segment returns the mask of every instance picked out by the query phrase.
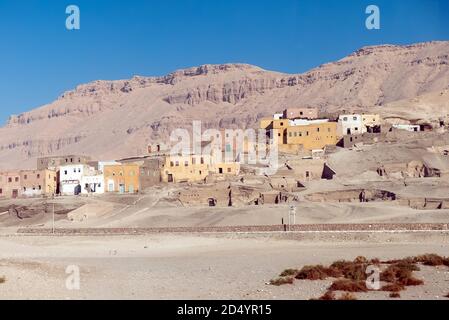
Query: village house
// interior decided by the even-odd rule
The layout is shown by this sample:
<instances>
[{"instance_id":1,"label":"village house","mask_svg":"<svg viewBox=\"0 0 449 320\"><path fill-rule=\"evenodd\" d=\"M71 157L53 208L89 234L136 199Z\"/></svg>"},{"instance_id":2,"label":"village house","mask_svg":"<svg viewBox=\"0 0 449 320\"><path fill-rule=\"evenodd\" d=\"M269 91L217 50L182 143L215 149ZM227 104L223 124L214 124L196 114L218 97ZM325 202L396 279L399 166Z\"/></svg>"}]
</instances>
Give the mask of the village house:
<instances>
[{"instance_id":1,"label":"village house","mask_svg":"<svg viewBox=\"0 0 449 320\"><path fill-rule=\"evenodd\" d=\"M283 111L283 119L317 119L319 116L319 112L318 108L288 108Z\"/></svg>"},{"instance_id":2,"label":"village house","mask_svg":"<svg viewBox=\"0 0 449 320\"><path fill-rule=\"evenodd\" d=\"M35 197L55 194L57 191L57 185L56 172L52 170L24 170L16 171L0 172L0 197L12 198L25 197Z\"/></svg>"},{"instance_id":3,"label":"village house","mask_svg":"<svg viewBox=\"0 0 449 320\"><path fill-rule=\"evenodd\" d=\"M345 115L340 115L338 121L338 132L339 136L352 135L356 135L361 134L365 132L364 126L362 118L362 115L358 114L343 114Z\"/></svg>"},{"instance_id":4,"label":"village house","mask_svg":"<svg viewBox=\"0 0 449 320\"><path fill-rule=\"evenodd\" d=\"M0 197L13 198L17 198L22 195L21 194L22 187L20 177L20 171L10 171L6 172L2 172L0 175Z\"/></svg>"},{"instance_id":5,"label":"village house","mask_svg":"<svg viewBox=\"0 0 449 320\"><path fill-rule=\"evenodd\" d=\"M140 189L139 176L139 165L130 163L128 164L123 164L105 165L103 169L104 180L105 184L105 192L128 193L138 193Z\"/></svg>"},{"instance_id":6,"label":"village house","mask_svg":"<svg viewBox=\"0 0 449 320\"><path fill-rule=\"evenodd\" d=\"M279 151L289 153L297 153L303 150L310 153L313 150L323 149L327 146L336 145L337 141L337 123L329 121L328 119L317 119L313 120L301 119L284 119L276 120L272 119L268 122L266 118L261 120L260 127L267 130L267 136L270 130L273 130L273 134L277 135L278 141Z\"/></svg>"},{"instance_id":7,"label":"village house","mask_svg":"<svg viewBox=\"0 0 449 320\"><path fill-rule=\"evenodd\" d=\"M60 166L59 173L59 190L60 194L65 195L78 195L82 193L82 184L81 186L83 176L93 175L93 169L87 165L83 164L76 164L72 165L66 165Z\"/></svg>"},{"instance_id":8,"label":"village house","mask_svg":"<svg viewBox=\"0 0 449 320\"><path fill-rule=\"evenodd\" d=\"M372 133L380 133L381 131L381 119L379 114L362 114L362 121L363 127L365 132Z\"/></svg>"},{"instance_id":9,"label":"village house","mask_svg":"<svg viewBox=\"0 0 449 320\"><path fill-rule=\"evenodd\" d=\"M139 174L140 190L144 190L148 188L158 184L162 182L161 170L164 164L164 158L159 156L146 156L144 157L136 157L118 160L120 163L129 164L137 164L139 167Z\"/></svg>"},{"instance_id":10,"label":"village house","mask_svg":"<svg viewBox=\"0 0 449 320\"><path fill-rule=\"evenodd\" d=\"M203 181L209 174L211 167L211 155L170 155L165 158L165 163L161 172L162 181L170 183L175 182L175 183L184 182L198 182Z\"/></svg>"},{"instance_id":11,"label":"village house","mask_svg":"<svg viewBox=\"0 0 449 320\"><path fill-rule=\"evenodd\" d=\"M81 178L81 193L84 194L102 194L105 192L104 175L102 174L93 174L91 175L83 175Z\"/></svg>"},{"instance_id":12,"label":"village house","mask_svg":"<svg viewBox=\"0 0 449 320\"><path fill-rule=\"evenodd\" d=\"M43 170L25 170L20 172L20 178L22 190L22 196L30 197L34 197L44 195L53 195L57 193L57 188L58 184L56 171L52 170L45 169Z\"/></svg>"},{"instance_id":13,"label":"village house","mask_svg":"<svg viewBox=\"0 0 449 320\"><path fill-rule=\"evenodd\" d=\"M68 165L83 164L87 164L91 160L90 157L82 155L66 155L62 156L54 156L39 158L37 160L37 170L49 169L56 170L61 166Z\"/></svg>"}]
</instances>

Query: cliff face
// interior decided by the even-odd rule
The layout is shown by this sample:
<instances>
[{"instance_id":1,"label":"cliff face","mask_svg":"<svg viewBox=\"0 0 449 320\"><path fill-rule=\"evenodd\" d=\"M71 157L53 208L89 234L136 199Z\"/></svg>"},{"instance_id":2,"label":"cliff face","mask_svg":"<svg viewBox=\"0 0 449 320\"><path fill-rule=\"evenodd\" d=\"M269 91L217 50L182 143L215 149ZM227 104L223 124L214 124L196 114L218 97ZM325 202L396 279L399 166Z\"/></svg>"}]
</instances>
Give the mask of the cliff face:
<instances>
[{"instance_id":1,"label":"cliff face","mask_svg":"<svg viewBox=\"0 0 449 320\"><path fill-rule=\"evenodd\" d=\"M319 106L323 111L354 110L368 110L373 108L382 112L398 101L407 101L418 96L449 89L449 42L431 42L407 46L386 46L365 47L339 61L323 65L303 74L291 75L268 71L249 65L241 64L207 65L177 71L162 77L134 77L128 80L106 81L96 81L81 85L63 95L52 103L17 116L12 116L6 126L0 129L0 168L34 167L36 157L53 154L82 153L105 159L142 154L148 142L156 140L166 140L173 129L191 126L192 120L202 120L204 128L219 127L236 127L243 128L255 126L260 118L287 107L302 106ZM441 107L447 109L447 103Z\"/></svg>"}]
</instances>

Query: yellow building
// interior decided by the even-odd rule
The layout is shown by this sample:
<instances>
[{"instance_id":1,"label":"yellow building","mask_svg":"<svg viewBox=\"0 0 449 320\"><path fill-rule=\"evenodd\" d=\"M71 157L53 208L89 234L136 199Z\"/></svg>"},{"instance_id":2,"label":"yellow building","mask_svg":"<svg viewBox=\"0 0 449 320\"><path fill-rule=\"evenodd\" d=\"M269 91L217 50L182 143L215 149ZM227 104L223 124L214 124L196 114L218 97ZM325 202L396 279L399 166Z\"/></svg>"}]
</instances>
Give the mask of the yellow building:
<instances>
[{"instance_id":1,"label":"yellow building","mask_svg":"<svg viewBox=\"0 0 449 320\"><path fill-rule=\"evenodd\" d=\"M139 165L135 164L117 164L115 165L105 165L103 170L105 187L106 192L133 193L138 193L140 188L139 177Z\"/></svg>"},{"instance_id":2,"label":"yellow building","mask_svg":"<svg viewBox=\"0 0 449 320\"><path fill-rule=\"evenodd\" d=\"M171 155L166 157L165 161L165 165L163 166L161 174L163 182L176 182L174 183L183 182L197 182L201 181L205 179L209 173L211 160L209 155Z\"/></svg>"},{"instance_id":3,"label":"yellow building","mask_svg":"<svg viewBox=\"0 0 449 320\"><path fill-rule=\"evenodd\" d=\"M337 123L328 121L327 119L313 120L296 120L280 119L278 120L271 120L271 124L266 127L267 130L273 129L275 134L278 136L278 142L281 151L287 152L288 151L297 152L300 145L305 150L309 151L317 149L322 149L329 145L336 145L337 141Z\"/></svg>"},{"instance_id":4,"label":"yellow building","mask_svg":"<svg viewBox=\"0 0 449 320\"><path fill-rule=\"evenodd\" d=\"M192 182L199 182L204 181L209 174L213 174L225 176L228 175L238 175L240 171L240 163L233 161L230 162L226 161L222 161L215 163L213 158L209 155L171 155L166 157L165 164L162 169L161 172L162 181L167 183Z\"/></svg>"}]
</instances>

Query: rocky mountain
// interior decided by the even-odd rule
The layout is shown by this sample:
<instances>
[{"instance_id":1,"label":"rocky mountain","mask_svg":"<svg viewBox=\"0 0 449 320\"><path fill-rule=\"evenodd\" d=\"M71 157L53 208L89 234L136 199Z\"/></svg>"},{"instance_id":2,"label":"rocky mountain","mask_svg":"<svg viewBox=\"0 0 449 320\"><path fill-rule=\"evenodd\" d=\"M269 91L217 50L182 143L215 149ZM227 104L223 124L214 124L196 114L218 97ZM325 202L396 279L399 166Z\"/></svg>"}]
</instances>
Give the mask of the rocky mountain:
<instances>
[{"instance_id":1,"label":"rocky mountain","mask_svg":"<svg viewBox=\"0 0 449 320\"><path fill-rule=\"evenodd\" d=\"M259 119L285 107L306 106L317 106L324 112L349 111L354 110L390 112L397 101L402 101L402 106L419 96L434 95L449 89L449 42L430 42L404 46L389 45L365 47L338 61L326 64L302 74L286 74L264 70L254 66L242 64L207 65L174 72L162 77L134 77L128 80L106 81L96 81L81 85L71 91L65 93L52 103L19 115L11 116L6 126L0 129L0 169L33 168L37 157L49 155L70 153L87 154L100 159L112 159L143 154L149 141L165 141L174 128L190 128L192 120L202 120L205 128L216 127L243 128L256 126ZM448 103L441 105L440 114L449 114ZM429 117L435 116L429 111Z\"/></svg>"}]
</instances>

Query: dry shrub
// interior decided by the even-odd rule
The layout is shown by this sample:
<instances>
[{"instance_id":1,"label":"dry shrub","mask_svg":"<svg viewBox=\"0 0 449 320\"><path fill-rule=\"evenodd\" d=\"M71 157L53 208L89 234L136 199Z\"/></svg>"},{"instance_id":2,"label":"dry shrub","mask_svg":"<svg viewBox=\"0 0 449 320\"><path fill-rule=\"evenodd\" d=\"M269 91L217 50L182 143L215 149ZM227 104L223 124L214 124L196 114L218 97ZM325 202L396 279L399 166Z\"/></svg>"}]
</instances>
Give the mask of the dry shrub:
<instances>
[{"instance_id":1,"label":"dry shrub","mask_svg":"<svg viewBox=\"0 0 449 320\"><path fill-rule=\"evenodd\" d=\"M414 261L417 262L421 263L427 266L440 266L445 264L445 262L447 262L445 258L440 256L436 254L424 254L426 255L421 255L414 258Z\"/></svg>"},{"instance_id":2,"label":"dry shrub","mask_svg":"<svg viewBox=\"0 0 449 320\"><path fill-rule=\"evenodd\" d=\"M6 282L6 278L3 276L1 277L0 278L0 284L5 283Z\"/></svg>"},{"instance_id":3,"label":"dry shrub","mask_svg":"<svg viewBox=\"0 0 449 320\"><path fill-rule=\"evenodd\" d=\"M389 284L382 286L381 291L398 292L399 292L405 289L405 287L403 285L395 283L391 284Z\"/></svg>"},{"instance_id":4,"label":"dry shrub","mask_svg":"<svg viewBox=\"0 0 449 320\"><path fill-rule=\"evenodd\" d=\"M332 291L327 291L326 293L321 296L321 297L317 299L320 300L336 300L336 297L334 292Z\"/></svg>"},{"instance_id":5,"label":"dry shrub","mask_svg":"<svg viewBox=\"0 0 449 320\"><path fill-rule=\"evenodd\" d=\"M383 271L381 272L380 276L380 280L388 282L395 284L406 286L411 286L422 285L423 281L413 277L413 272L420 269L414 264L404 260L399 262L398 262L389 266Z\"/></svg>"},{"instance_id":6,"label":"dry shrub","mask_svg":"<svg viewBox=\"0 0 449 320\"><path fill-rule=\"evenodd\" d=\"M279 277L281 278L274 279L270 281L270 284L275 286L279 286L287 284L293 284L294 280L294 278L292 277Z\"/></svg>"},{"instance_id":7,"label":"dry shrub","mask_svg":"<svg viewBox=\"0 0 449 320\"><path fill-rule=\"evenodd\" d=\"M343 260L334 262L329 268L333 273L336 278L343 276L345 278L358 281L367 279L366 268L368 267L368 263L363 262L363 263L357 261L366 261L366 258L360 257L352 262Z\"/></svg>"},{"instance_id":8,"label":"dry shrub","mask_svg":"<svg viewBox=\"0 0 449 320\"><path fill-rule=\"evenodd\" d=\"M347 293L343 293L338 300L357 300L356 296L354 294L346 292Z\"/></svg>"},{"instance_id":9,"label":"dry shrub","mask_svg":"<svg viewBox=\"0 0 449 320\"><path fill-rule=\"evenodd\" d=\"M363 264L368 263L368 259L367 258L362 256L357 256L359 257L355 258L353 262L357 264Z\"/></svg>"},{"instance_id":10,"label":"dry shrub","mask_svg":"<svg viewBox=\"0 0 449 320\"><path fill-rule=\"evenodd\" d=\"M286 277L291 276L295 277L298 273L298 270L296 269L287 269L283 271L280 275L280 277Z\"/></svg>"},{"instance_id":11,"label":"dry shrub","mask_svg":"<svg viewBox=\"0 0 449 320\"><path fill-rule=\"evenodd\" d=\"M396 292L391 292L389 296L391 298L399 298L401 297L400 293Z\"/></svg>"},{"instance_id":12,"label":"dry shrub","mask_svg":"<svg viewBox=\"0 0 449 320\"><path fill-rule=\"evenodd\" d=\"M367 292L368 290L365 281L359 281L348 279L340 279L335 281L334 281L330 287L329 290L336 291L357 292Z\"/></svg>"},{"instance_id":13,"label":"dry shrub","mask_svg":"<svg viewBox=\"0 0 449 320\"><path fill-rule=\"evenodd\" d=\"M314 266L307 266L303 267L299 272L298 271L295 277L296 279L305 280L323 280L329 277L329 269L321 265L318 265Z\"/></svg>"},{"instance_id":14,"label":"dry shrub","mask_svg":"<svg viewBox=\"0 0 449 320\"><path fill-rule=\"evenodd\" d=\"M449 298L449 292L448 294L443 297Z\"/></svg>"}]
</instances>

